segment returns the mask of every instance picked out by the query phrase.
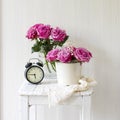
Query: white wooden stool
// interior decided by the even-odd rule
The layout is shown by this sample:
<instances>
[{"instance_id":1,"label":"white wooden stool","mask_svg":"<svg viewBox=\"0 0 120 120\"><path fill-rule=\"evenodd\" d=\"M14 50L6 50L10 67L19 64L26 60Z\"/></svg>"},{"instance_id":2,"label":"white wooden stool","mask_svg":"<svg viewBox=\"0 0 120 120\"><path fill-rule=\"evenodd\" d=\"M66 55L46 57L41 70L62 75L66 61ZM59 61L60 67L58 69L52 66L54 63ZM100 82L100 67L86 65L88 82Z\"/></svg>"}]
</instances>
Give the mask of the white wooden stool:
<instances>
[{"instance_id":1,"label":"white wooden stool","mask_svg":"<svg viewBox=\"0 0 120 120\"><path fill-rule=\"evenodd\" d=\"M54 106L49 107L48 92L51 89L55 90L53 89L58 85L55 81L51 80L45 80L41 83L43 84L34 85L26 81L21 87L19 91L21 103L21 110L20 108L21 114L21 120L90 120L91 112L91 97L93 90L91 89L88 90L83 92L80 92L74 95L68 100L66 100L64 104L60 105ZM48 110L46 113L45 110Z\"/></svg>"}]
</instances>

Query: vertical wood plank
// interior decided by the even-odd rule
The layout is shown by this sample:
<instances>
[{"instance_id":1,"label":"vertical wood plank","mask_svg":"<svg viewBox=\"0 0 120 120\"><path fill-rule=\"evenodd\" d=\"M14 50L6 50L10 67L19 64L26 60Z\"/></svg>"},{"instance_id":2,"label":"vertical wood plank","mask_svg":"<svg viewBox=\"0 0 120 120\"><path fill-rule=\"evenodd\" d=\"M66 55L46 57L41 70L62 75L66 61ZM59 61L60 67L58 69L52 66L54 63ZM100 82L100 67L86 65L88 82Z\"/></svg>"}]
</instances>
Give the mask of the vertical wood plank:
<instances>
[{"instance_id":1,"label":"vertical wood plank","mask_svg":"<svg viewBox=\"0 0 120 120\"><path fill-rule=\"evenodd\" d=\"M83 96L82 99L82 105L80 113L80 120L91 120L91 96Z\"/></svg>"},{"instance_id":2,"label":"vertical wood plank","mask_svg":"<svg viewBox=\"0 0 120 120\"><path fill-rule=\"evenodd\" d=\"M37 109L36 111L37 107L36 109L37 105L31 105L29 109L29 120L37 120Z\"/></svg>"},{"instance_id":3,"label":"vertical wood plank","mask_svg":"<svg viewBox=\"0 0 120 120\"><path fill-rule=\"evenodd\" d=\"M84 106L84 98L82 94L81 108L80 113L80 120L83 120L83 116Z\"/></svg>"},{"instance_id":4,"label":"vertical wood plank","mask_svg":"<svg viewBox=\"0 0 120 120\"><path fill-rule=\"evenodd\" d=\"M36 120L48 120L46 118L47 116L46 105L35 105L37 106L36 109L36 113L37 111L36 116Z\"/></svg>"},{"instance_id":5,"label":"vertical wood plank","mask_svg":"<svg viewBox=\"0 0 120 120\"><path fill-rule=\"evenodd\" d=\"M28 100L28 96L21 96L21 111L20 109L21 114L21 118L19 119L24 120L29 120L29 107Z\"/></svg>"}]
</instances>

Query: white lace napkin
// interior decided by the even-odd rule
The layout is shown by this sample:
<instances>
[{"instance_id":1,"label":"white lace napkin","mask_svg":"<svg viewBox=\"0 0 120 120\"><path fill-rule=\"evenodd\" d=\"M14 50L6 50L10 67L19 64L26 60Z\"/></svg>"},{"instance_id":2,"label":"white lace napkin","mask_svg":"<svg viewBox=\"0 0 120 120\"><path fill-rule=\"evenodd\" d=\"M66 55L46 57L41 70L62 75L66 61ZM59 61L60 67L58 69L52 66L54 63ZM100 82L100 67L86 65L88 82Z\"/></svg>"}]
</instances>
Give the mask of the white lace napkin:
<instances>
[{"instance_id":1,"label":"white lace napkin","mask_svg":"<svg viewBox=\"0 0 120 120\"><path fill-rule=\"evenodd\" d=\"M67 100L70 99L73 94L77 92L81 92L87 90L91 87L95 86L96 85L96 81L92 79L83 77L79 80L79 84L67 86L60 86L60 88L55 90L54 88L54 90L50 90L48 94L49 102L50 107L52 105L54 105L61 104Z\"/></svg>"}]
</instances>

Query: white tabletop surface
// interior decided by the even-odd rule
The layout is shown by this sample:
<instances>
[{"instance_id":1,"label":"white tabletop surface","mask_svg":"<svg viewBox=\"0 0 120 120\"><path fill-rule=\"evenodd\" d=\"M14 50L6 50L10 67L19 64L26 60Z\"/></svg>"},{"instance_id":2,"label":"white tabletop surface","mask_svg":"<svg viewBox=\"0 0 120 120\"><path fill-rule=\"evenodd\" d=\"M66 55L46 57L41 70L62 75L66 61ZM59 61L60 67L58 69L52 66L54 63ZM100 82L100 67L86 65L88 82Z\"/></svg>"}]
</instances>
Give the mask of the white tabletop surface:
<instances>
[{"instance_id":1,"label":"white tabletop surface","mask_svg":"<svg viewBox=\"0 0 120 120\"><path fill-rule=\"evenodd\" d=\"M67 86L61 86L58 84L57 84L56 80L44 79L46 80L44 80L39 84L35 85L37 84L32 84L28 82L27 83L26 79L22 85L19 90L19 94L23 96L34 96L32 95L37 96L41 96L39 95L43 96L41 95L47 96L49 91L51 90L54 91L61 89L63 89L63 87L69 87ZM93 93L93 89L91 87L89 90L77 93L76 95L83 95L81 96L86 95L91 95Z\"/></svg>"}]
</instances>

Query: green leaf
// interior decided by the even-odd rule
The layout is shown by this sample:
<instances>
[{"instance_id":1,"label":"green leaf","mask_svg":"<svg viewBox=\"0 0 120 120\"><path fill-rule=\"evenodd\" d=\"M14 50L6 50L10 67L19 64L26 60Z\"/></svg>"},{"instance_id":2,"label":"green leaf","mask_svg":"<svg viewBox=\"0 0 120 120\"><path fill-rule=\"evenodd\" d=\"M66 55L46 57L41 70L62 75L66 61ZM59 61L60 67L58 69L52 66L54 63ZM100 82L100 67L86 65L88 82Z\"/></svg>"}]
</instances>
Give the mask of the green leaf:
<instances>
[{"instance_id":1,"label":"green leaf","mask_svg":"<svg viewBox=\"0 0 120 120\"><path fill-rule=\"evenodd\" d=\"M36 42L33 46L32 49L32 53L35 52L39 52L41 49L41 45L40 41L35 40L37 41Z\"/></svg>"}]
</instances>

